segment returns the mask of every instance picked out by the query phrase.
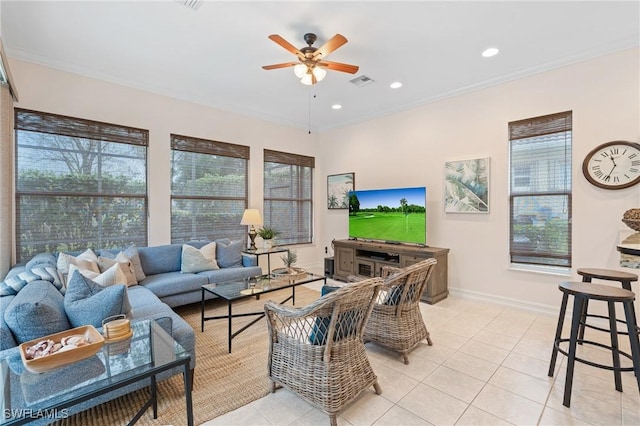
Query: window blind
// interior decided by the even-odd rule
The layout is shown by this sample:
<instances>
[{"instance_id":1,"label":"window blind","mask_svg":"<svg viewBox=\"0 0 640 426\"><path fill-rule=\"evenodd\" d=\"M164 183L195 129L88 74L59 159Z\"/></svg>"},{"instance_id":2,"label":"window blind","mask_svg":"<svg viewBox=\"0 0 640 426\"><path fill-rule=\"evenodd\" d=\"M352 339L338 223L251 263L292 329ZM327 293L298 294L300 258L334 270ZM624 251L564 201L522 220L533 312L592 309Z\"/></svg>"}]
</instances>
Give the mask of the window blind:
<instances>
[{"instance_id":1,"label":"window blind","mask_svg":"<svg viewBox=\"0 0 640 426\"><path fill-rule=\"evenodd\" d=\"M213 240L219 238L229 238L233 240L246 238L246 227L239 224L248 202L248 169L249 147L222 142L171 134L172 155L171 232L173 243L181 243L202 239Z\"/></svg>"},{"instance_id":2,"label":"window blind","mask_svg":"<svg viewBox=\"0 0 640 426\"><path fill-rule=\"evenodd\" d=\"M74 251L89 248L121 248L130 244L147 245L147 157L148 131L124 126L16 108L15 113L16 147L16 248L18 261L25 261L38 252L47 251Z\"/></svg>"},{"instance_id":3,"label":"window blind","mask_svg":"<svg viewBox=\"0 0 640 426\"><path fill-rule=\"evenodd\" d=\"M571 223L572 183L571 179L572 135L572 111L563 112L509 123L510 147L510 255L512 263L567 267L571 267Z\"/></svg>"},{"instance_id":4,"label":"window blind","mask_svg":"<svg viewBox=\"0 0 640 426\"><path fill-rule=\"evenodd\" d=\"M312 242L313 170L316 162L313 157L268 150L264 150L264 223L280 232L277 238L279 244L295 244L308 243Z\"/></svg>"}]
</instances>

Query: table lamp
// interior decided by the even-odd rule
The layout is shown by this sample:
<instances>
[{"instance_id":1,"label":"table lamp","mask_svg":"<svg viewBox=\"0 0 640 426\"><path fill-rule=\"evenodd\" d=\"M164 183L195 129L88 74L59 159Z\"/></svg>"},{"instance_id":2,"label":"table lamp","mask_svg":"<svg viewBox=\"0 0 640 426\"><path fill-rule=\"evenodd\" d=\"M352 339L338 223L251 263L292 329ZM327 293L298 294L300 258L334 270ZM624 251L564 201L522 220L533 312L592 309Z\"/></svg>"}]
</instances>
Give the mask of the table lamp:
<instances>
[{"instance_id":1,"label":"table lamp","mask_svg":"<svg viewBox=\"0 0 640 426\"><path fill-rule=\"evenodd\" d=\"M258 209L246 209L243 214L240 225L250 225L249 231L250 245L249 250L256 250L255 240L257 233L254 225L263 225L262 219L260 213Z\"/></svg>"}]
</instances>

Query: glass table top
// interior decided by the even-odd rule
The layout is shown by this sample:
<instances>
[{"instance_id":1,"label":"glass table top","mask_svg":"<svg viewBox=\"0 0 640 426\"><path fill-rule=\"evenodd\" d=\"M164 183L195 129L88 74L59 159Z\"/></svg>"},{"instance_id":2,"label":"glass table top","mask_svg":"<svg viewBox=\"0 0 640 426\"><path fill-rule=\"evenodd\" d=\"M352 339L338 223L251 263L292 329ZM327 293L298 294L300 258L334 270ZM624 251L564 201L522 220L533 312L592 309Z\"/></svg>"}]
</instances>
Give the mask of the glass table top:
<instances>
[{"instance_id":1,"label":"glass table top","mask_svg":"<svg viewBox=\"0 0 640 426\"><path fill-rule=\"evenodd\" d=\"M317 281L324 280L326 276L305 272L307 273L294 275L290 277L276 277L265 275L254 277L217 283L207 284L202 286L203 289L220 297L226 300L233 300L292 287L299 285Z\"/></svg>"},{"instance_id":2,"label":"glass table top","mask_svg":"<svg viewBox=\"0 0 640 426\"><path fill-rule=\"evenodd\" d=\"M133 333L131 338L117 342L105 343L98 353L86 359L42 373L34 373L25 369L17 347L6 357L0 359L0 381L3 385L0 389L0 405L3 413L0 417L0 425L11 422L14 417L23 417L46 409L117 383L151 371L174 361L189 358L190 354L169 335L172 326L170 317L153 320L133 321L131 326Z\"/></svg>"}]
</instances>

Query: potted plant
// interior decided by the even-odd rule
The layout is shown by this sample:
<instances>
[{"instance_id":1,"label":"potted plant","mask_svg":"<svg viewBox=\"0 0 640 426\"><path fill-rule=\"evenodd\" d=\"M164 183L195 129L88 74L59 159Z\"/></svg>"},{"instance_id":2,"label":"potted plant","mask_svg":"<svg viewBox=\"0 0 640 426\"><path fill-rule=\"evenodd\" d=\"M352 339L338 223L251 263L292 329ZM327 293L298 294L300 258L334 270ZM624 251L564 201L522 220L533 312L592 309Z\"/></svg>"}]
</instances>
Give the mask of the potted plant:
<instances>
[{"instance_id":1,"label":"potted plant","mask_svg":"<svg viewBox=\"0 0 640 426\"><path fill-rule=\"evenodd\" d=\"M293 266L297 261L297 252L294 250L288 250L286 253L281 256L280 257L283 262L288 270L291 271L294 269Z\"/></svg>"},{"instance_id":2,"label":"potted plant","mask_svg":"<svg viewBox=\"0 0 640 426\"><path fill-rule=\"evenodd\" d=\"M264 248L269 248L273 247L273 240L276 236L280 234L280 232L273 228L268 226L263 226L259 231L258 229L257 234L263 239Z\"/></svg>"},{"instance_id":3,"label":"potted plant","mask_svg":"<svg viewBox=\"0 0 640 426\"><path fill-rule=\"evenodd\" d=\"M280 258L286 267L281 268L277 268L272 271L272 276L282 279L287 279L291 280L300 279L306 277L307 273L304 269L298 267L294 267L294 265L297 261L297 252L294 250L288 250L285 254L281 255Z\"/></svg>"}]
</instances>

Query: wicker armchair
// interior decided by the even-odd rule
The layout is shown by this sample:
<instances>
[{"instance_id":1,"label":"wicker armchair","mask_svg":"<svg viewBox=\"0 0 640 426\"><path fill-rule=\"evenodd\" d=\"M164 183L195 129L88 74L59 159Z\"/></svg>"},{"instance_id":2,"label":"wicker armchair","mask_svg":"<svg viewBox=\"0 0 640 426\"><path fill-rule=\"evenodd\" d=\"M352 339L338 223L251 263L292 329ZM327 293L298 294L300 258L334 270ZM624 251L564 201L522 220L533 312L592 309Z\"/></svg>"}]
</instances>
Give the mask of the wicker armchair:
<instances>
[{"instance_id":1,"label":"wicker armchair","mask_svg":"<svg viewBox=\"0 0 640 426\"><path fill-rule=\"evenodd\" d=\"M328 414L332 425L336 425L336 415L370 386L374 387L376 394L382 393L367 356L363 340L364 328L382 284L382 278L372 278L340 288L301 308L289 307L270 301L264 303L270 339L268 362L268 372L271 382L271 392L275 392L277 384L287 388Z\"/></svg>"},{"instance_id":2,"label":"wicker armchair","mask_svg":"<svg viewBox=\"0 0 640 426\"><path fill-rule=\"evenodd\" d=\"M388 267L382 267L382 278L384 278L384 284L365 328L364 337L365 342L371 341L398 352L402 355L405 364L409 364L408 353L426 338L429 346L433 345L419 308L419 302L425 286L436 264L436 259L427 259L404 268Z\"/></svg>"}]
</instances>

